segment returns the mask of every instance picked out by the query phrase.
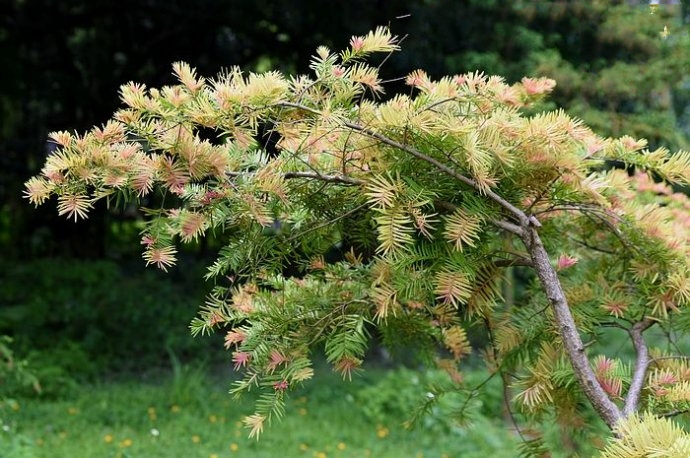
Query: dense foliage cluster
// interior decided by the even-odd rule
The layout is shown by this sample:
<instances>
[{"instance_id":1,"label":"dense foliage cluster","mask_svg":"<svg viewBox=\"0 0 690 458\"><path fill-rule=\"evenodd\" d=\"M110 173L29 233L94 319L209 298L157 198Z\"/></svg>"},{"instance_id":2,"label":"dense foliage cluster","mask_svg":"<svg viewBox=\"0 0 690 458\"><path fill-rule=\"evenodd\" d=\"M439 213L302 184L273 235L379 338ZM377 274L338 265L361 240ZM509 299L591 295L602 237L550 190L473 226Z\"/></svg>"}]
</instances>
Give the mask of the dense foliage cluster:
<instances>
[{"instance_id":1,"label":"dense foliage cluster","mask_svg":"<svg viewBox=\"0 0 690 458\"><path fill-rule=\"evenodd\" d=\"M366 35L353 37L348 48L339 54L321 46L312 60L310 75L287 76L277 72L244 74L235 67L208 81L182 62L173 65L179 84L156 89L131 82L120 89L125 106L106 124L83 135L61 132L51 134L59 149L48 157L40 175L26 182L26 196L37 205L56 195L59 213L75 220L86 217L96 202L139 201L148 220L142 239L145 261L166 270L176 262L176 242L191 242L211 233L226 243L206 276L218 284L190 328L197 334L222 329L236 369L245 374L232 391L239 393L259 388L257 411L245 420L253 435L259 435L267 420L283 414L284 397L293 387L312 377L311 356L320 347L333 367L346 378L362 365L371 333L382 336L384 342L416 348L424 359L447 370L455 387L463 388L460 361L473 351L481 354L490 369L515 390L515 404L528 416L552 411L563 425L579 424L587 402L611 429L641 409L665 416L690 408L690 371L679 353L648 348L642 333L656 327L671 335L689 328L688 199L668 185L690 183L690 153L646 149L646 142L629 137L603 138L563 111L539 112L533 108L556 84L549 78L525 78L514 84L476 72L433 80L419 69L405 78L411 92L380 102L376 98L385 90L377 67L367 62L371 54L397 51L397 40L383 27ZM627 359L597 351L596 344L609 328L629 334L634 357ZM502 290L514 269L529 279L529 288L514 305L502 300ZM467 329L480 329L489 337L487 348L472 348Z\"/></svg>"}]
</instances>

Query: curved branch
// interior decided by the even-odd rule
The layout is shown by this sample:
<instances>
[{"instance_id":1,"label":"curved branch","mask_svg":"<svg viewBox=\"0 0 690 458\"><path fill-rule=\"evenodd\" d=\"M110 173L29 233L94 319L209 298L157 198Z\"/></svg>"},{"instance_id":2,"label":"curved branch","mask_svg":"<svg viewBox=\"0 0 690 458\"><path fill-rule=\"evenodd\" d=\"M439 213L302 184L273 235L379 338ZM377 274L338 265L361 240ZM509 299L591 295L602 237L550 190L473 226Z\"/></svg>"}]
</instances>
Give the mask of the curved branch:
<instances>
[{"instance_id":1,"label":"curved branch","mask_svg":"<svg viewBox=\"0 0 690 458\"><path fill-rule=\"evenodd\" d=\"M655 323L651 318L645 318L634 324L629 331L637 356L630 387L625 400L623 413L626 416L633 414L637 407L648 367L650 363L649 353L647 345L642 335L643 332Z\"/></svg>"},{"instance_id":2,"label":"curved branch","mask_svg":"<svg viewBox=\"0 0 690 458\"><path fill-rule=\"evenodd\" d=\"M608 396L599 383L591 367L585 351L585 346L580 336L556 272L551 264L547 253L535 228L527 228L523 240L532 258L537 275L553 311L565 349L579 383L590 402L599 415L612 430L624 415Z\"/></svg>"}]
</instances>

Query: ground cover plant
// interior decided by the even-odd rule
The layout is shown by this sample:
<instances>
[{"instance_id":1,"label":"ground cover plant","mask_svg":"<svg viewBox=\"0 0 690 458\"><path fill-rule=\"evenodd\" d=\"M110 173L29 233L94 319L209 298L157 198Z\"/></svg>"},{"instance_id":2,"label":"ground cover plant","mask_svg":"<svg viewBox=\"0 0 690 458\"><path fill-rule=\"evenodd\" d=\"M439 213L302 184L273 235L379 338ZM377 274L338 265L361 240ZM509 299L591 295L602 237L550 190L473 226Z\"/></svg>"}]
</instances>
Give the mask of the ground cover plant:
<instances>
[{"instance_id":1,"label":"ground cover plant","mask_svg":"<svg viewBox=\"0 0 690 458\"><path fill-rule=\"evenodd\" d=\"M471 426L462 428L445 424L442 418L437 418L435 425L423 431L409 432L403 426L399 412L409 406L402 402L391 402L391 398L381 399L385 407L376 408L376 413L366 410L367 405L380 403L367 389L376 388L385 393L393 391L408 393L407 400L423 395L426 388L412 377L413 371L372 369L370 376L358 379L355 383L344 383L324 368L320 371L326 383L314 384L299 391L289 403L295 415L278 424L260 441L248 439L241 418L253 409L251 400L237 402L227 396L224 382L209 371L197 368L184 370L175 376L147 382L131 380L83 386L72 395L50 400L27 398L14 399L0 407L0 419L4 428L0 433L0 446L5 457L65 457L78 456L121 457L165 457L176 456L215 457L249 456L262 457L424 457L483 456L512 457L519 444L514 436L505 433L501 419L478 415ZM395 375L395 383L385 379L384 374ZM460 434L463 441L454 440Z\"/></svg>"},{"instance_id":2,"label":"ground cover plant","mask_svg":"<svg viewBox=\"0 0 690 458\"><path fill-rule=\"evenodd\" d=\"M432 410L449 391L467 392L461 360L480 352L488 369L514 394L505 406L529 453L542 454L545 442L537 432L524 433L516 409L530 418L551 414L564 429L581 428L594 415L614 433L604 456L634 456L641 451L668 450L677 457L690 455L690 439L668 418L689 409L690 377L685 356L672 345L676 335L689 329L688 199L670 186L690 184L690 153L647 149L644 139L602 137L563 111L540 112L537 105L556 84L552 79L526 77L514 84L475 72L433 80L421 69L407 76L410 93L379 101L385 87L370 56L398 51L398 42L385 27L353 38L348 48L338 53L321 46L312 60L312 75L246 74L235 67L208 81L184 63L173 64L178 84L157 89L130 82L120 89L125 106L108 123L85 134L53 133L58 149L48 157L41 174L26 182L26 196L37 205L56 195L59 213L75 220L86 217L96 202L140 202L148 221L141 241L146 262L167 270L175 264L178 242L191 242L210 233L226 242L206 277L218 283L190 328L195 335L222 329L236 369L244 374L231 391L236 394L259 390L256 411L243 419L251 436L260 436L267 422L284 415L286 395L313 377L312 354L319 347L332 367L347 379L361 367L371 335L380 336L385 344L415 348L424 362L446 369L450 383L431 393L423 410ZM624 336L633 356L625 358L590 349L610 328ZM508 267L521 272L529 285L518 303L510 305L500 299ZM668 347L650 349L643 335L655 327L666 331ZM483 333L488 344L473 349L467 330ZM453 414L462 420L468 413L463 407Z\"/></svg>"}]
</instances>

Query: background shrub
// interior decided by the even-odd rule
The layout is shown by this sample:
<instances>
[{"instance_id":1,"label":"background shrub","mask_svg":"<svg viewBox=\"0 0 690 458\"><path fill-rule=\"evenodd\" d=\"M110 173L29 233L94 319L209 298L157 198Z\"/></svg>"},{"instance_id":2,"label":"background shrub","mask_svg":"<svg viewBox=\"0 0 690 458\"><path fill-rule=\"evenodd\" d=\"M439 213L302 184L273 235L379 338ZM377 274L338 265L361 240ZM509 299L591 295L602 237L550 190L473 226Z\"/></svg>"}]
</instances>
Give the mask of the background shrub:
<instances>
[{"instance_id":1,"label":"background shrub","mask_svg":"<svg viewBox=\"0 0 690 458\"><path fill-rule=\"evenodd\" d=\"M0 334L8 334L14 338L17 352L29 356L48 392L51 379L68 387L67 379L90 379L101 373L122 373L154 369L169 365L169 350L183 361L193 355L211 358L209 338L192 338L186 326L195 314L204 294L203 285L185 283L185 277L199 278L195 265L182 266L175 275L168 276L144 267L140 260L128 265L109 260L83 260L58 258L36 260L12 266L0 264Z\"/></svg>"}]
</instances>

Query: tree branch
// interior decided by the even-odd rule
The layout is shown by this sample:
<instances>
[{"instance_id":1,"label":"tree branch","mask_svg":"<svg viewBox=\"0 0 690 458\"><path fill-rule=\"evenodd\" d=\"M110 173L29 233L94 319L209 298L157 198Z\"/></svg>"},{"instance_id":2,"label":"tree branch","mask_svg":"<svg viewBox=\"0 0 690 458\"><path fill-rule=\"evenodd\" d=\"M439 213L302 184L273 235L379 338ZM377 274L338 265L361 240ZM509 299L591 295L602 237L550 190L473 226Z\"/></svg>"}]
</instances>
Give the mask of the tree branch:
<instances>
[{"instance_id":1,"label":"tree branch","mask_svg":"<svg viewBox=\"0 0 690 458\"><path fill-rule=\"evenodd\" d=\"M678 359L682 359L689 360L690 356L680 355L672 355L668 356L664 356L652 358L650 360L650 364L655 364L659 361Z\"/></svg>"},{"instance_id":2,"label":"tree branch","mask_svg":"<svg viewBox=\"0 0 690 458\"><path fill-rule=\"evenodd\" d=\"M680 415L685 414L690 412L690 409L686 409L682 410L676 410L661 414L658 416L665 418L669 418Z\"/></svg>"},{"instance_id":3,"label":"tree branch","mask_svg":"<svg viewBox=\"0 0 690 458\"><path fill-rule=\"evenodd\" d=\"M308 233L315 231L332 224L366 207L369 203L364 203L346 212L341 214L334 218L325 222L310 227L288 238L285 242L291 242L291 241L302 237Z\"/></svg>"},{"instance_id":4,"label":"tree branch","mask_svg":"<svg viewBox=\"0 0 690 458\"><path fill-rule=\"evenodd\" d=\"M627 416L635 412L640 396L643 387L647 369L650 363L648 348L642 334L647 329L655 323L651 318L646 318L634 324L628 331L632 340L637 356L630 387L625 400L623 414Z\"/></svg>"},{"instance_id":5,"label":"tree branch","mask_svg":"<svg viewBox=\"0 0 690 458\"><path fill-rule=\"evenodd\" d=\"M533 262L529 259L521 257L510 259L500 259L492 263L497 267L505 267L522 266L533 267Z\"/></svg>"},{"instance_id":6,"label":"tree branch","mask_svg":"<svg viewBox=\"0 0 690 458\"><path fill-rule=\"evenodd\" d=\"M359 179L342 175L326 175L315 172L287 172L282 175L284 179L290 179L301 178L312 179L332 183L338 183L352 185L363 185L365 182ZM253 173L251 172L226 172L226 175L230 177L234 177Z\"/></svg>"},{"instance_id":7,"label":"tree branch","mask_svg":"<svg viewBox=\"0 0 690 458\"><path fill-rule=\"evenodd\" d=\"M490 219L491 223L498 227L516 235L520 237L524 236L524 231L522 227L519 226L506 221L500 220Z\"/></svg>"},{"instance_id":8,"label":"tree branch","mask_svg":"<svg viewBox=\"0 0 690 458\"><path fill-rule=\"evenodd\" d=\"M363 185L365 181L343 175L324 175L319 173L311 172L288 172L282 175L285 179L298 178L305 178L318 180L331 183L338 183L354 185Z\"/></svg>"},{"instance_id":9,"label":"tree branch","mask_svg":"<svg viewBox=\"0 0 690 458\"><path fill-rule=\"evenodd\" d=\"M567 354L580 385L596 411L612 430L619 420L623 418L623 413L608 396L599 383L591 367L585 351L585 347L580 336L560 282L536 229L542 226L536 217L528 215L491 190L482 189L477 182L411 146L401 143L364 126L344 120L343 126L405 152L429 164L470 187L481 195L485 195L511 214L518 224L501 221L492 221L493 224L519 236L523 241L529 253L542 286L551 306ZM282 102L277 105L301 109L316 115L322 114L314 109L290 102Z\"/></svg>"},{"instance_id":10,"label":"tree branch","mask_svg":"<svg viewBox=\"0 0 690 458\"><path fill-rule=\"evenodd\" d=\"M489 221L494 225L500 228L519 236L522 236L523 232L521 227L507 221L491 219ZM457 210L458 206L450 202L439 200L438 199L433 202L436 207L440 207L452 212Z\"/></svg>"},{"instance_id":11,"label":"tree branch","mask_svg":"<svg viewBox=\"0 0 690 458\"><path fill-rule=\"evenodd\" d=\"M297 103L285 101L281 101L276 104L278 106L286 107L291 108L295 108L304 111L306 111L315 115L319 116L323 113L315 109L308 107L308 106Z\"/></svg>"},{"instance_id":12,"label":"tree branch","mask_svg":"<svg viewBox=\"0 0 690 458\"><path fill-rule=\"evenodd\" d=\"M408 145L396 141L386 136L360 125L346 121L342 124L349 128L376 139L383 143L406 152L417 158L434 166L438 169L471 187L478 192L487 196L502 207L507 210L523 225L528 225L530 221L526 214L497 194L490 190L482 190L478 184L472 179L461 174L439 161L427 155Z\"/></svg>"},{"instance_id":13,"label":"tree branch","mask_svg":"<svg viewBox=\"0 0 690 458\"><path fill-rule=\"evenodd\" d=\"M591 367L585 351L585 347L580 336L556 272L551 264L547 253L535 228L531 227L525 229L523 240L532 259L538 277L551 306L567 354L579 383L590 402L599 415L612 430L624 415L608 396L599 383Z\"/></svg>"},{"instance_id":14,"label":"tree branch","mask_svg":"<svg viewBox=\"0 0 690 458\"><path fill-rule=\"evenodd\" d=\"M394 140L380 133L358 124L347 121L343 121L343 125L348 128L363 134L395 148L408 153L417 158L434 166L441 171L455 178L465 184L471 187L478 192L487 196L506 210L513 215L522 226L526 226L530 224L538 226L540 225L537 219L533 217L528 217L525 213L497 194L490 190L483 190L474 180L459 173L450 167L410 146ZM319 111L309 107L296 103L286 101L277 103L276 105L303 110L316 115L322 115Z\"/></svg>"}]
</instances>

